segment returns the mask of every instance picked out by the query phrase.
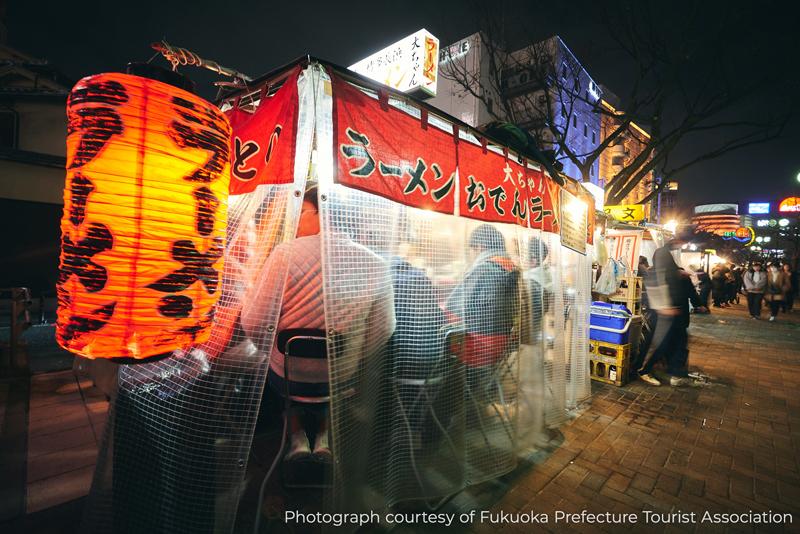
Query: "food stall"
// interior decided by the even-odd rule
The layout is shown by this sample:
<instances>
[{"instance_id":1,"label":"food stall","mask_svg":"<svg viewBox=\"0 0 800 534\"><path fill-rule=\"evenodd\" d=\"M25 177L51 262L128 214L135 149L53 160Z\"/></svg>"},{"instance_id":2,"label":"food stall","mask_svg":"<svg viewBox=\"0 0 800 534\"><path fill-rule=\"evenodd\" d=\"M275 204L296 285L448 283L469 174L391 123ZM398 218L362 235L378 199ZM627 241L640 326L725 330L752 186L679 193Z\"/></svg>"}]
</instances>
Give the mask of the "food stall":
<instances>
[{"instance_id":1,"label":"food stall","mask_svg":"<svg viewBox=\"0 0 800 534\"><path fill-rule=\"evenodd\" d=\"M219 103L225 118L181 89L123 74L83 79L73 92L91 105L101 100L122 106L130 102L128 87L141 87L140 131L153 133L158 142L153 154L184 153L181 162L163 162L152 171L161 181L155 192L146 192L149 151L140 146L131 153L131 192L119 177L82 183L96 161L123 153L130 119L123 113L107 123L116 128L90 138L89 127L73 129L64 226L67 238L94 221L95 239L82 248L65 246L62 256L60 343L79 355L119 361L118 384L85 515L87 532L228 532L240 526L245 506L261 507L265 483L256 503L245 504L257 421L268 400L270 360L281 343L282 308L291 285L313 283L287 276L304 198L310 190L318 203L321 279L329 392L330 461L321 461L320 501L325 511L350 512L387 509L407 500L433 505L464 488L508 473L547 439L546 430L564 422L575 407L589 396L588 334L594 228L591 196L573 181L548 175L539 163L531 161L419 101L320 60L306 58L247 84ZM164 91L164 133L146 122L147 97ZM130 210L107 210L120 190L131 197ZM88 139L102 146L84 162L78 161ZM279 457L275 463L285 482L291 467ZM90 247L91 258L65 262L66 253L83 254ZM191 201L182 212L170 204L184 194ZM115 268L104 262L105 255L115 255Z\"/></svg>"}]
</instances>

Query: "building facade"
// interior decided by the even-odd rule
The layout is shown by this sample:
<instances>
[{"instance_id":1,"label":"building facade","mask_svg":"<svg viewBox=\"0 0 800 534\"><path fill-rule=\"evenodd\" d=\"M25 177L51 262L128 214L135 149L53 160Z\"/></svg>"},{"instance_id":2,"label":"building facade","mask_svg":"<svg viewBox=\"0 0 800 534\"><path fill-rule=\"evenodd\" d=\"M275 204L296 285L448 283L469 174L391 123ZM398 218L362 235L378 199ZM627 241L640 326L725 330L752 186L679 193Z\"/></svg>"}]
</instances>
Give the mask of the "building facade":
<instances>
[{"instance_id":1,"label":"building facade","mask_svg":"<svg viewBox=\"0 0 800 534\"><path fill-rule=\"evenodd\" d=\"M579 167L567 157L554 137L558 135L574 154L583 155L596 149L601 139L600 118L595 108L601 97L600 87L582 66L560 37L556 36L522 49L510 52L491 52L477 33L451 45L442 47L440 55L440 74L437 96L429 100L430 104L478 129L495 119L510 122L529 132L540 141L540 148L562 165L562 172L575 180L597 183L599 178L599 162L595 162L584 177Z\"/></svg>"},{"instance_id":2,"label":"building facade","mask_svg":"<svg viewBox=\"0 0 800 534\"><path fill-rule=\"evenodd\" d=\"M65 108L67 95L72 83L50 66L46 61L35 58L4 45L0 45L0 222L9 234L0 262L0 287L19 286L29 287L36 292L51 293L54 287L58 262L60 232L59 225L62 210L63 198L67 122Z\"/></svg>"},{"instance_id":3,"label":"building facade","mask_svg":"<svg viewBox=\"0 0 800 534\"><path fill-rule=\"evenodd\" d=\"M598 185L605 188L615 175L628 166L644 151L650 141L650 134L643 128L635 123L631 123L629 127L612 141L608 148L601 153L599 160L599 178ZM609 100L601 99L600 105L604 112L600 114L600 122L601 138L604 140L619 129L621 122L617 117L623 115ZM656 185L652 169L633 189L620 204L635 204L646 198L653 190ZM644 205L646 219L654 222L658 217L658 198Z\"/></svg>"}]
</instances>

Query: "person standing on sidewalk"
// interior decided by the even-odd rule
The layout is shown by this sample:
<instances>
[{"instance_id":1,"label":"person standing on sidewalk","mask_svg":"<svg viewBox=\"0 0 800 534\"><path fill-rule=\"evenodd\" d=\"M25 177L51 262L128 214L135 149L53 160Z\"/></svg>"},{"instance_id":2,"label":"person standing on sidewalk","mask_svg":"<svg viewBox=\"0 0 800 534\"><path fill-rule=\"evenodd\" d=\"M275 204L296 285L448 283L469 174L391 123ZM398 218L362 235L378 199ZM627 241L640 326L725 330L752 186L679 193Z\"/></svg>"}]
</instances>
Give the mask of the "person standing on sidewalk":
<instances>
[{"instance_id":1,"label":"person standing on sidewalk","mask_svg":"<svg viewBox=\"0 0 800 534\"><path fill-rule=\"evenodd\" d=\"M766 284L766 274L761 271L761 263L757 261L752 263L751 268L744 276L744 285L747 296L749 313L753 319L760 319L762 301Z\"/></svg>"},{"instance_id":2,"label":"person standing on sidewalk","mask_svg":"<svg viewBox=\"0 0 800 534\"><path fill-rule=\"evenodd\" d=\"M671 385L675 386L686 385L688 378L687 362L688 358L687 344L688 340L686 329L689 324L689 303L690 297L701 312L706 310L701 304L688 275L679 268L670 251L679 250L685 239L677 237L664 246L656 250L654 256L654 273L650 275L653 282L648 293L651 306L657 311L658 317L657 325L651 347L645 357L639 370L639 378L650 385L657 386L661 385L660 380L651 374L654 366L663 357L666 361Z\"/></svg>"},{"instance_id":3,"label":"person standing on sidewalk","mask_svg":"<svg viewBox=\"0 0 800 534\"><path fill-rule=\"evenodd\" d=\"M725 275L720 267L716 267L712 272L711 279L712 295L714 304L714 307L724 307L725 301Z\"/></svg>"},{"instance_id":4,"label":"person standing on sidewalk","mask_svg":"<svg viewBox=\"0 0 800 534\"><path fill-rule=\"evenodd\" d=\"M789 277L786 273L779 269L778 265L774 262L769 268L767 275L767 280L764 293L764 299L769 303L770 311L770 323L775 321L782 303L784 302L785 296L791 287Z\"/></svg>"},{"instance_id":5,"label":"person standing on sidewalk","mask_svg":"<svg viewBox=\"0 0 800 534\"><path fill-rule=\"evenodd\" d=\"M795 294L798 288L797 286L796 273L792 271L790 264L784 263L782 267L783 272L788 276L789 284L789 288L785 295L782 305L783 312L787 313L792 311Z\"/></svg>"}]
</instances>

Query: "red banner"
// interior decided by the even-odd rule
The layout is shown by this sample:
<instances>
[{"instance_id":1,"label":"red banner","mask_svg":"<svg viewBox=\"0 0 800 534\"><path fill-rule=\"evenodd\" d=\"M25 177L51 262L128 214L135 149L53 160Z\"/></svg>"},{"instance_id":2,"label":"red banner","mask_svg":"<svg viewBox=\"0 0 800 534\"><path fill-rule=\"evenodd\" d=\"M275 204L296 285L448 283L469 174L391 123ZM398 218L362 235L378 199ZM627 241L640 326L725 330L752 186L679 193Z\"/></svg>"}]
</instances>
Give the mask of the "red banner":
<instances>
[{"instance_id":1,"label":"red banner","mask_svg":"<svg viewBox=\"0 0 800 534\"><path fill-rule=\"evenodd\" d=\"M231 146L231 169L230 194L235 195L251 192L260 184L285 184L294 182L294 161L298 114L299 109L297 83L300 67L296 67L286 79L282 87L273 96L264 96L255 112L251 113L240 109L233 109L227 113L232 127Z\"/></svg>"},{"instance_id":2,"label":"red banner","mask_svg":"<svg viewBox=\"0 0 800 534\"><path fill-rule=\"evenodd\" d=\"M378 195L409 206L452 214L456 187L456 146L453 136L427 123L427 117L423 111L421 120L389 105L387 100L376 100L343 80L333 75L334 105L334 148L337 154L336 183Z\"/></svg>"},{"instance_id":3,"label":"red banner","mask_svg":"<svg viewBox=\"0 0 800 534\"><path fill-rule=\"evenodd\" d=\"M426 110L420 110L421 118L417 118L390 105L385 94L376 99L334 75L332 80L334 99L333 112L334 146L337 156L335 179L337 183L383 197L405 205L450 214L454 213L456 191L459 187L459 215L485 221L512 223L553 233L560 232L560 186L541 170L522 165L507 157L466 141L457 144L452 134L428 124ZM457 166L459 179L455 180Z\"/></svg>"},{"instance_id":4,"label":"red banner","mask_svg":"<svg viewBox=\"0 0 800 534\"><path fill-rule=\"evenodd\" d=\"M462 141L459 147L459 159L458 164L461 187L459 213L463 216L486 221L512 223L527 227L528 200L526 174L523 166L501 155L470 143Z\"/></svg>"},{"instance_id":5,"label":"red banner","mask_svg":"<svg viewBox=\"0 0 800 534\"><path fill-rule=\"evenodd\" d=\"M559 213L560 205L559 186L542 171L528 168L529 201L529 213L530 227L553 233L559 233Z\"/></svg>"}]
</instances>

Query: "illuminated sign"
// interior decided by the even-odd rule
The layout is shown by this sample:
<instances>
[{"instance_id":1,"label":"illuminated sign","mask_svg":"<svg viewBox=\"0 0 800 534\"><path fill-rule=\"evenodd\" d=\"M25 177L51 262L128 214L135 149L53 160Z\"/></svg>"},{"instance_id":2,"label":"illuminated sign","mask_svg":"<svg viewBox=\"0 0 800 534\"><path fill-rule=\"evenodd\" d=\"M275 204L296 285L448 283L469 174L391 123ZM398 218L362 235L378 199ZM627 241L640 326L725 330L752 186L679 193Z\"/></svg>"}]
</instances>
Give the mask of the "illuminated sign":
<instances>
[{"instance_id":1,"label":"illuminated sign","mask_svg":"<svg viewBox=\"0 0 800 534\"><path fill-rule=\"evenodd\" d=\"M787 197L781 201L778 210L780 212L800 212L800 197Z\"/></svg>"},{"instance_id":2,"label":"illuminated sign","mask_svg":"<svg viewBox=\"0 0 800 534\"><path fill-rule=\"evenodd\" d=\"M756 221L756 225L759 227L765 227L769 225L769 220L767 219L760 219Z\"/></svg>"},{"instance_id":3,"label":"illuminated sign","mask_svg":"<svg viewBox=\"0 0 800 534\"><path fill-rule=\"evenodd\" d=\"M422 29L415 33L373 54L350 66L349 69L376 81L400 91L408 93L423 91L431 96L436 96L439 58L439 40L426 30Z\"/></svg>"},{"instance_id":4,"label":"illuminated sign","mask_svg":"<svg viewBox=\"0 0 800 534\"><path fill-rule=\"evenodd\" d=\"M626 222L634 222L643 221L645 218L644 205L638 204L633 205L612 205L604 207L604 213L611 215L615 220Z\"/></svg>"},{"instance_id":5,"label":"illuminated sign","mask_svg":"<svg viewBox=\"0 0 800 534\"><path fill-rule=\"evenodd\" d=\"M594 198L596 210L603 210L604 206L604 197L605 193L603 188L597 185L590 182L581 182L581 184L585 189L591 193Z\"/></svg>"},{"instance_id":6,"label":"illuminated sign","mask_svg":"<svg viewBox=\"0 0 800 534\"><path fill-rule=\"evenodd\" d=\"M734 240L744 244L746 246L752 244L754 240L758 240L755 237L755 233L753 227L740 227L733 231L725 231L723 234L723 239L728 240Z\"/></svg>"},{"instance_id":7,"label":"illuminated sign","mask_svg":"<svg viewBox=\"0 0 800 534\"><path fill-rule=\"evenodd\" d=\"M694 211L695 215L696 214L729 213L734 215L738 214L738 204L707 204L705 205L701 205L695 206Z\"/></svg>"},{"instance_id":8,"label":"illuminated sign","mask_svg":"<svg viewBox=\"0 0 800 534\"><path fill-rule=\"evenodd\" d=\"M748 214L769 214L770 210L770 203L749 203Z\"/></svg>"},{"instance_id":9,"label":"illuminated sign","mask_svg":"<svg viewBox=\"0 0 800 534\"><path fill-rule=\"evenodd\" d=\"M468 54L470 50L471 46L469 38L468 38L451 45L445 48L442 48L439 55L439 65L443 65L452 60L455 60Z\"/></svg>"}]
</instances>

